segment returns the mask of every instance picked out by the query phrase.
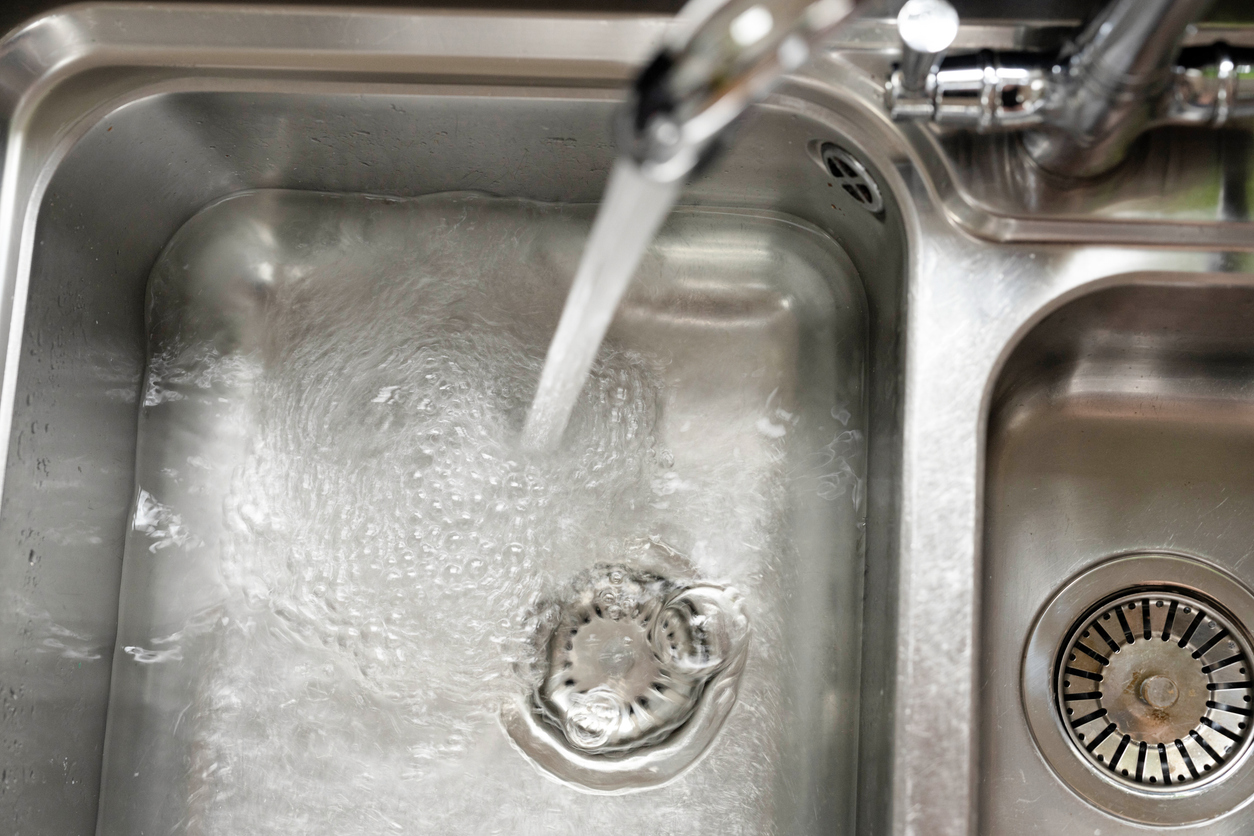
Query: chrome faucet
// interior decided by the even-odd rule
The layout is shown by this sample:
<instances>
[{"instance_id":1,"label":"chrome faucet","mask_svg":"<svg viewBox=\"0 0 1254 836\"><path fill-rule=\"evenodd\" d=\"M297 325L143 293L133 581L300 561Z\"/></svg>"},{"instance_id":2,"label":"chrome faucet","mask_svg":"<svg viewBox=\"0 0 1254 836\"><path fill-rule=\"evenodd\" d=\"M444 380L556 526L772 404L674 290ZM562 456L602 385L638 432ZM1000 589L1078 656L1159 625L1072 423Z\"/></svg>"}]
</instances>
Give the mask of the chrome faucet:
<instances>
[{"instance_id":1,"label":"chrome faucet","mask_svg":"<svg viewBox=\"0 0 1254 836\"><path fill-rule=\"evenodd\" d=\"M897 18L903 54L887 85L886 104L894 120L922 120L980 131L1022 131L1024 150L1042 169L1080 179L1100 174L1120 163L1132 142L1147 128L1169 124L1221 126L1232 119L1254 114L1254 50L1226 47L1180 49L1186 30L1214 0L1113 0L1081 33L1053 55L998 54L990 51L945 57L959 32L957 13L946 0L907 0ZM785 74L799 68L855 7L853 0L691 0L679 16L675 33L640 74L618 124L620 149L652 180L669 183L684 179L712 154L731 124L751 105L766 97Z\"/></svg>"},{"instance_id":2,"label":"chrome faucet","mask_svg":"<svg viewBox=\"0 0 1254 836\"><path fill-rule=\"evenodd\" d=\"M642 173L658 182L675 182L686 177L711 154L729 127L748 107L766 97L784 75L798 68L808 59L815 44L831 33L854 9L852 0L692 0L680 12L674 34L638 77L618 127L620 150L638 162Z\"/></svg>"},{"instance_id":3,"label":"chrome faucet","mask_svg":"<svg viewBox=\"0 0 1254 836\"><path fill-rule=\"evenodd\" d=\"M1169 124L1221 126L1233 118L1254 115L1254 51L1218 45L1208 48L1180 49L1187 29L1209 6L1213 0L1112 0L1099 16L1056 54L1039 57L990 53L942 58L948 44L936 38L922 46L920 32L932 33L956 15L944 0L909 0L898 19L904 54L887 87L887 106L895 120L921 119L984 131L1023 131L1023 148L1040 167L1055 174L1079 178L1102 174L1121 161L1132 142L1147 128Z\"/></svg>"}]
</instances>

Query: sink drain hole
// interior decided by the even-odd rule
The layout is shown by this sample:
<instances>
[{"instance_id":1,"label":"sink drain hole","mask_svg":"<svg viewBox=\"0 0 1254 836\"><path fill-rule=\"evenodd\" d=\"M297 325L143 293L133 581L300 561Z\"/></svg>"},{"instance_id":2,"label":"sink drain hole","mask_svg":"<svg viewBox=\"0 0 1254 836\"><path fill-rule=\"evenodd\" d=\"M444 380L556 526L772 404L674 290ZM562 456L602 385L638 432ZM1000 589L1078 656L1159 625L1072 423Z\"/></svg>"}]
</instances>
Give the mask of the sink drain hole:
<instances>
[{"instance_id":1,"label":"sink drain hole","mask_svg":"<svg viewBox=\"0 0 1254 836\"><path fill-rule=\"evenodd\" d=\"M601 564L573 579L565 594L540 608L536 641L541 659L533 674L534 690L526 699L504 708L503 721L514 743L545 771L587 789L612 792L655 785L670 779L695 761L712 739L732 706L750 634L737 592L714 584L677 581L626 566Z\"/></svg>"},{"instance_id":2,"label":"sink drain hole","mask_svg":"<svg viewBox=\"0 0 1254 836\"><path fill-rule=\"evenodd\" d=\"M583 578L572 596L558 607L557 623L548 640L549 654L547 674L537 693L538 705L572 745L584 751L606 753L636 748L662 739L691 715L707 679L723 663L721 612L716 605L701 613L688 596L658 576L614 566Z\"/></svg>"},{"instance_id":3,"label":"sink drain hole","mask_svg":"<svg viewBox=\"0 0 1254 836\"><path fill-rule=\"evenodd\" d=\"M1243 627L1211 601L1180 589L1131 588L1118 593L1078 620L1060 648L1056 666L1057 707L1068 736L1078 752L1096 770L1142 791L1173 792L1214 782L1248 745L1254 708L1254 683L1250 675L1251 643Z\"/></svg>"},{"instance_id":4,"label":"sink drain hole","mask_svg":"<svg viewBox=\"0 0 1254 836\"><path fill-rule=\"evenodd\" d=\"M1082 798L1114 816L1155 827L1195 824L1224 815L1254 798L1254 761L1251 726L1254 716L1254 678L1251 674L1252 642L1246 625L1254 625L1254 593L1233 576L1200 558L1164 552L1139 552L1116 556L1092 566L1067 581L1044 606L1030 631L1023 659L1020 685L1025 715L1034 743L1057 778Z\"/></svg>"}]
</instances>

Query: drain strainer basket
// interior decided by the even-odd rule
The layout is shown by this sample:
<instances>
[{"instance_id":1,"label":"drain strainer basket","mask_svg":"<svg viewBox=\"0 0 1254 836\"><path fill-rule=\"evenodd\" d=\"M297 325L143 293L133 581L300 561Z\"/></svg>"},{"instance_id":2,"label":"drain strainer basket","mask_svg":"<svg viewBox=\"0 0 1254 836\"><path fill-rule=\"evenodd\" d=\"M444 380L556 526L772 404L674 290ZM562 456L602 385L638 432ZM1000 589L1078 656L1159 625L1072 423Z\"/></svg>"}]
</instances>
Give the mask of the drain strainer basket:
<instances>
[{"instance_id":1,"label":"drain strainer basket","mask_svg":"<svg viewBox=\"0 0 1254 836\"><path fill-rule=\"evenodd\" d=\"M1192 823L1221 815L1247 799L1254 790L1249 753L1254 712L1254 647L1245 624L1254 623L1254 596L1233 578L1199 561L1171 554L1139 554L1108 561L1074 579L1050 602L1033 629L1024 662L1022 686L1025 710L1037 744L1055 771L1077 793L1110 812L1140 822L1161 825Z\"/></svg>"},{"instance_id":2,"label":"drain strainer basket","mask_svg":"<svg viewBox=\"0 0 1254 836\"><path fill-rule=\"evenodd\" d=\"M503 710L503 722L513 742L545 772L586 790L617 792L658 785L692 764L713 738L733 702L750 632L737 592L714 584L674 581L657 574L620 565L600 565L574 579L563 596L541 607L536 638L540 653L540 668L533 672L534 693Z\"/></svg>"},{"instance_id":3,"label":"drain strainer basket","mask_svg":"<svg viewBox=\"0 0 1254 836\"><path fill-rule=\"evenodd\" d=\"M1166 792L1217 780L1245 749L1250 737L1249 721L1252 716L1249 643L1241 630L1214 604L1182 590L1134 589L1103 605L1082 619L1060 654L1055 692L1064 724L1075 745L1092 764L1141 789Z\"/></svg>"}]
</instances>

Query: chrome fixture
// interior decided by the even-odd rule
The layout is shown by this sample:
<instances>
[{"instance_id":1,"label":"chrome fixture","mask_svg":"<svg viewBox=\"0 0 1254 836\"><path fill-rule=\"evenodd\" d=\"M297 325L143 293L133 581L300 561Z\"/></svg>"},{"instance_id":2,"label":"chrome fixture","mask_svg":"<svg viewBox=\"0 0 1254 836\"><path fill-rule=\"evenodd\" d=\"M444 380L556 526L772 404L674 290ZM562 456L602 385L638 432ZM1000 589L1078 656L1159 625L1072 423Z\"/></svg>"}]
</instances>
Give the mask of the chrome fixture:
<instances>
[{"instance_id":1,"label":"chrome fixture","mask_svg":"<svg viewBox=\"0 0 1254 836\"><path fill-rule=\"evenodd\" d=\"M1077 751L1090 765L1143 791L1174 792L1219 779L1244 751L1249 740L1250 701L1254 686L1242 673L1252 657L1243 629L1223 615L1222 609L1188 591L1140 587L1128 589L1079 621L1059 655L1055 670L1055 695L1060 718Z\"/></svg>"},{"instance_id":2,"label":"chrome fixture","mask_svg":"<svg viewBox=\"0 0 1254 836\"><path fill-rule=\"evenodd\" d=\"M647 175L660 182L672 182L687 177L715 149L717 140L748 107L766 97L787 73L797 69L810 57L814 44L832 32L853 11L853 0L692 0L682 10L672 35L636 80L631 97L619 117L619 151L632 157Z\"/></svg>"},{"instance_id":3,"label":"chrome fixture","mask_svg":"<svg viewBox=\"0 0 1254 836\"><path fill-rule=\"evenodd\" d=\"M892 80L896 94L894 116L899 118L908 115L925 117L931 115L938 70L946 52L957 36L959 20L956 10L945 0L909 0L902 7L896 20L902 43L901 66L893 73Z\"/></svg>"},{"instance_id":4,"label":"chrome fixture","mask_svg":"<svg viewBox=\"0 0 1254 836\"><path fill-rule=\"evenodd\" d=\"M927 68L928 49L942 51L935 46L920 46L921 32L938 37L948 31L952 10L944 0L910 0L897 20L904 54L887 87L887 105L894 119L926 119L940 124L986 131L1022 130L1025 151L1045 170L1065 176L1088 177L1107 171L1122 160L1129 145L1147 128L1170 124L1219 126L1234 118L1254 114L1254 79L1250 79L1254 51L1220 46L1180 50L1187 27L1204 12L1212 0L1115 0L1074 39L1053 55L1000 54L992 51L950 57Z\"/></svg>"},{"instance_id":5,"label":"chrome fixture","mask_svg":"<svg viewBox=\"0 0 1254 836\"><path fill-rule=\"evenodd\" d=\"M750 628L738 592L712 584L682 583L623 565L600 565L574 579L564 599L544 605L537 620L537 644L543 649L532 698L504 705L502 720L515 745L545 772L587 790L616 793L655 786L673 778L696 761L712 741L735 702L739 678L745 663Z\"/></svg>"},{"instance_id":6,"label":"chrome fixture","mask_svg":"<svg viewBox=\"0 0 1254 836\"><path fill-rule=\"evenodd\" d=\"M1141 553L1122 556L1093 567L1064 586L1047 606L1032 630L1022 670L1023 700L1035 742L1058 775L1091 803L1123 818L1160 825L1179 825L1213 818L1244 802L1254 784L1249 758L1252 686L1248 670L1253 651L1245 623L1254 613L1254 598L1242 584L1200 561L1169 553Z\"/></svg>"}]
</instances>

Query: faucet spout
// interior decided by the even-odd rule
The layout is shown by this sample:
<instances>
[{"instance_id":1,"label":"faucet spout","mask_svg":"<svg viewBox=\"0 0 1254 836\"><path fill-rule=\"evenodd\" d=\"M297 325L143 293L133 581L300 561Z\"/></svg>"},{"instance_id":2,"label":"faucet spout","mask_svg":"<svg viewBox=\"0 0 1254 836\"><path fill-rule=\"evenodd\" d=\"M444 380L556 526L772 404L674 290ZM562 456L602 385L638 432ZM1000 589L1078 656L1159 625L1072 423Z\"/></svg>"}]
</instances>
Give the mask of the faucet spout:
<instances>
[{"instance_id":1,"label":"faucet spout","mask_svg":"<svg viewBox=\"0 0 1254 836\"><path fill-rule=\"evenodd\" d=\"M1062 55L1052 69L1053 89L1045 104L1043 125L1026 133L1023 141L1029 154L1043 169L1080 178L1104 172L1121 160L1127 148L1156 115L1157 105L1173 85L1175 60L1186 28L1207 10L1214 0L1113 0Z\"/></svg>"},{"instance_id":2,"label":"faucet spout","mask_svg":"<svg viewBox=\"0 0 1254 836\"><path fill-rule=\"evenodd\" d=\"M643 175L659 182L680 182L711 154L719 138L745 110L768 95L784 75L798 68L809 58L816 43L838 26L854 8L854 0L691 0L678 15L677 30L638 77L618 123L620 151L637 162Z\"/></svg>"}]
</instances>

